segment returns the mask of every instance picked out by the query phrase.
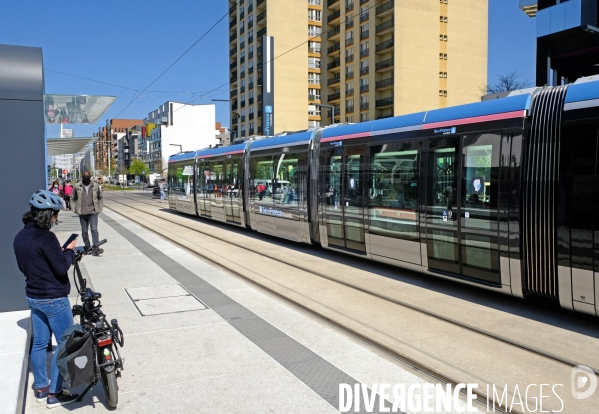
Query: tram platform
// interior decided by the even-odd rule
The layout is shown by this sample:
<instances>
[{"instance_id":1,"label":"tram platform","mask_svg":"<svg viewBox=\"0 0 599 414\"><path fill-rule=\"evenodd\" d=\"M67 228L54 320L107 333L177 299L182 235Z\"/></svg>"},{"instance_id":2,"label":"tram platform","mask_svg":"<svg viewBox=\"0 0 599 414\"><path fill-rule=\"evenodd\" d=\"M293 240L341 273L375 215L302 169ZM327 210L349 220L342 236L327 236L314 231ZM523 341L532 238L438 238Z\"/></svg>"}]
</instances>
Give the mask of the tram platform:
<instances>
[{"instance_id":1,"label":"tram platform","mask_svg":"<svg viewBox=\"0 0 599 414\"><path fill-rule=\"evenodd\" d=\"M224 413L338 413L340 384L402 384L427 384L425 380L407 367L400 367L386 356L233 275L168 241L151 231L106 208L99 222L100 237L108 240L100 257L84 257L81 270L95 291L101 292L103 309L108 318L117 318L125 336L125 345L121 351L126 367L119 381L119 413L185 413L189 412ZM99 383L81 402L52 410L56 412L74 411L84 413L110 411L105 399L102 387ZM64 240L72 233L80 233L77 215L63 211L56 232L60 240ZM36 402L31 389L33 378L29 369L23 413L46 412L45 404ZM378 412L380 399L376 397L376 405L372 411L361 405L359 412ZM72 303L77 300L73 286L71 296Z\"/></svg>"}]
</instances>

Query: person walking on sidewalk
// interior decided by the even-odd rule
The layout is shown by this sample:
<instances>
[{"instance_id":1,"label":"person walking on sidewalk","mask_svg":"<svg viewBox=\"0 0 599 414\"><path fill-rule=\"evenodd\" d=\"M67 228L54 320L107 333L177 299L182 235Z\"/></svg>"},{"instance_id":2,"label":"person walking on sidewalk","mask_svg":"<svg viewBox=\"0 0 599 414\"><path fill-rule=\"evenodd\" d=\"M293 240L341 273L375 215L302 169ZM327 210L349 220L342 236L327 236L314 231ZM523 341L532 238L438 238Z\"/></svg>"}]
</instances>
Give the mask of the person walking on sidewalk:
<instances>
[{"instance_id":1,"label":"person walking on sidewalk","mask_svg":"<svg viewBox=\"0 0 599 414\"><path fill-rule=\"evenodd\" d=\"M159 186L160 195L160 199L162 202L165 198L165 180L163 179L161 179Z\"/></svg>"},{"instance_id":2,"label":"person walking on sidewalk","mask_svg":"<svg viewBox=\"0 0 599 414\"><path fill-rule=\"evenodd\" d=\"M73 191L73 187L70 180L68 180L65 185L63 189L65 205L67 210L71 210L70 200Z\"/></svg>"},{"instance_id":3,"label":"person walking on sidewalk","mask_svg":"<svg viewBox=\"0 0 599 414\"><path fill-rule=\"evenodd\" d=\"M82 181L73 188L72 199L74 203L74 212L79 215L80 222L82 230L82 237L85 244L86 251L91 251L93 256L97 256L104 251L98 247L99 242L98 225L98 216L101 212L103 208L103 198L102 191L96 182L91 182L91 175L89 171L85 171L82 176ZM91 227L92 239L93 244L90 245L88 231Z\"/></svg>"},{"instance_id":4,"label":"person walking on sidewalk","mask_svg":"<svg viewBox=\"0 0 599 414\"><path fill-rule=\"evenodd\" d=\"M73 317L68 297L71 288L68 276L68 271L75 258L76 239L63 250L55 234L49 230L57 220L59 211L63 209L62 200L52 192L45 190L39 190L30 197L30 209L23 217L24 228L16 235L13 246L18 266L26 279L26 299L31 311L31 318L33 329L33 345L31 351L31 363L34 379L33 385L36 401L42 403L45 399L47 408L54 408L74 402L79 397L62 388L63 378L56 363L57 352L54 353L51 366L50 383L48 379L46 364L46 349L52 332L60 345L65 330L73 325Z\"/></svg>"}]
</instances>

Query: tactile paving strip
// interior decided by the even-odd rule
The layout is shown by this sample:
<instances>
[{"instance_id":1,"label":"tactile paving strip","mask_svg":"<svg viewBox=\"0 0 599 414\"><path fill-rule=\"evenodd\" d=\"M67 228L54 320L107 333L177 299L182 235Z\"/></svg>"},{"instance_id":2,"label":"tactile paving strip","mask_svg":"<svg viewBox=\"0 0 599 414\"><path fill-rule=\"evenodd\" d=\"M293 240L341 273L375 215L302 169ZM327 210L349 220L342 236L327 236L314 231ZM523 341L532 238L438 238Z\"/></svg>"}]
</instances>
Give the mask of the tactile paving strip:
<instances>
[{"instance_id":1,"label":"tactile paving strip","mask_svg":"<svg viewBox=\"0 0 599 414\"><path fill-rule=\"evenodd\" d=\"M102 220L110 226L172 277L248 339L279 363L332 406L338 410L339 398L339 384L343 383L353 385L359 382L283 332L226 295L218 289L158 250L138 236L109 217L102 215ZM374 413L378 413L379 399L377 394L374 406ZM364 409L362 403L359 408Z\"/></svg>"}]
</instances>

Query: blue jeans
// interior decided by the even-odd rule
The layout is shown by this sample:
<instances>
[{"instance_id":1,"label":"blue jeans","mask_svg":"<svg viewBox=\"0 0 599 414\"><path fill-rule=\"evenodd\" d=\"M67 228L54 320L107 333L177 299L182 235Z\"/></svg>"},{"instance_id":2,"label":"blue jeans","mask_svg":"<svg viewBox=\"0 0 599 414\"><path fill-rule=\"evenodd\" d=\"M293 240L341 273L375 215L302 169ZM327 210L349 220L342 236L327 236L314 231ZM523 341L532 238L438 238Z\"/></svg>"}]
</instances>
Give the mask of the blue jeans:
<instances>
[{"instance_id":1,"label":"blue jeans","mask_svg":"<svg viewBox=\"0 0 599 414\"><path fill-rule=\"evenodd\" d=\"M87 214L79 216L82 232L82 236L85 246L89 248L90 244L88 233L88 228L91 228L93 246L98 246L99 242L98 223L98 214Z\"/></svg>"},{"instance_id":2,"label":"blue jeans","mask_svg":"<svg viewBox=\"0 0 599 414\"><path fill-rule=\"evenodd\" d=\"M50 340L50 329L54 334L57 344L60 344L65 330L73 325L73 317L71 307L68 298L64 297L52 299L35 299L27 297L27 301L31 311L34 338L31 353L31 363L33 371L34 379L33 387L35 390L44 388L49 385L46 367L46 351L47 345ZM63 378L58 369L56 362L57 353L55 350L52 360L50 380L50 393L59 393L62 388Z\"/></svg>"},{"instance_id":3,"label":"blue jeans","mask_svg":"<svg viewBox=\"0 0 599 414\"><path fill-rule=\"evenodd\" d=\"M161 189L160 190L160 199L163 200L164 200L165 196L165 192Z\"/></svg>"}]
</instances>

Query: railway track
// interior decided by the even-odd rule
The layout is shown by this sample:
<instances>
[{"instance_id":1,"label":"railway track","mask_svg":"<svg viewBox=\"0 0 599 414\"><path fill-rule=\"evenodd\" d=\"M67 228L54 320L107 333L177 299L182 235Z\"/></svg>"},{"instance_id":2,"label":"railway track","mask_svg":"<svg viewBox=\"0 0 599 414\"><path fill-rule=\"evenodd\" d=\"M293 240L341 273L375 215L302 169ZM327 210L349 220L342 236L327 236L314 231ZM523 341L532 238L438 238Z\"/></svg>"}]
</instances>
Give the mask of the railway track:
<instances>
[{"instance_id":1,"label":"railway track","mask_svg":"<svg viewBox=\"0 0 599 414\"><path fill-rule=\"evenodd\" d=\"M380 293L301 265L287 262L262 250L259 250L214 233L193 228L193 230L206 236L262 256L266 256L282 265L289 266L306 273L329 281L407 309L480 335L571 368L580 365L578 362L544 351L495 333L440 314L416 305ZM329 324L364 343L421 372L441 383L448 383L455 385L462 382L449 377L438 371L382 343L365 336L361 333L310 308L305 305L253 280L240 272L227 266L222 263L216 262L196 251L197 254L257 286ZM157 203L148 200L146 196L120 193L118 197L105 197L109 200L122 206L185 228L180 222L141 208L134 203L141 203L149 206L156 207ZM190 215L180 213L173 217L193 219ZM154 231L152 227L145 224L142 219L136 222ZM496 406L495 410L499 412L507 412L500 406ZM599 370L594 367L590 368L598 375ZM485 393L479 393L479 397L486 399ZM124 215L121 211L113 210L118 213ZM172 241L179 244L176 239Z\"/></svg>"}]
</instances>

